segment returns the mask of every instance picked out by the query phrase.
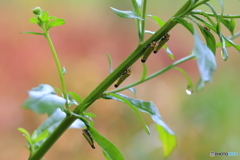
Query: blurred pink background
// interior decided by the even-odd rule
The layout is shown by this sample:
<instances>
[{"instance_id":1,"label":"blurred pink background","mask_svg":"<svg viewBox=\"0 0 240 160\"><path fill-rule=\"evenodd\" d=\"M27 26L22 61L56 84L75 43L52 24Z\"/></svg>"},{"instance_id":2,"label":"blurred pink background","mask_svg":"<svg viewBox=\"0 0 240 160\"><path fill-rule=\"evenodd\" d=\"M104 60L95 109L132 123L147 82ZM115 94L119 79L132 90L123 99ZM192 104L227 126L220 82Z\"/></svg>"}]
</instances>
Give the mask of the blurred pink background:
<instances>
[{"instance_id":1,"label":"blurred pink background","mask_svg":"<svg viewBox=\"0 0 240 160\"><path fill-rule=\"evenodd\" d=\"M44 115L37 115L31 111L22 109L21 105L28 98L28 90L42 84L48 84L60 88L60 82L54 61L47 43L43 36L24 34L18 34L23 31L30 31L41 32L37 25L29 23L29 19L33 16L31 9L38 6L47 11L52 15L67 20L65 25L56 27L50 30L50 34L59 56L61 65L66 67L67 71L65 78L68 91L76 92L84 99L109 73L109 69L106 54L111 54L114 68L120 64L135 48L137 44L137 34L134 19L121 19L113 13L109 7L125 10L132 10L131 1L124 0L120 1L112 1L108 0L102 1L73 0L65 1L40 0L36 1L13 1L0 1L0 25L1 29L0 48L0 66L1 80L0 89L2 90L0 98L1 107L0 118L0 159L13 159L24 160L28 158L28 151L21 145L26 145L26 141L17 128L22 126L31 133L48 117ZM240 136L239 118L240 110L240 89L239 80L240 54L233 48L229 48L229 58L226 62L221 59L220 50L216 56L218 67L214 75L212 83L208 83L203 90L190 96L185 93L187 82L182 74L176 70L171 70L152 80L136 87L138 99L152 101L157 105L164 120L177 136L178 140L178 145L168 159L175 160L210 159L209 151L222 152L240 152L239 146ZM142 114L149 125L152 133L150 136L144 133L141 123L128 106L114 101L98 100L87 110L96 114L95 125L99 132L113 142L120 149L127 160L156 160L163 159L161 143L157 137L154 124L148 115ZM99 145L93 151L83 137L81 130L69 129L54 145L45 156L48 160L75 160L79 159L88 160L105 160ZM178 25L170 32L171 38L167 45L175 55L175 60L171 60L164 51L150 57L146 63L150 74L189 54L193 47L193 38L184 27ZM179 0L165 1L154 0L149 1L147 13L158 16L165 21L171 17L186 0ZM180 65L191 77L196 85L199 75L195 59ZM224 1L225 7L224 13L239 14L240 1L234 0ZM140 79L142 70L140 59L133 67L133 74L121 85L125 85ZM155 31L160 27L148 18L146 29ZM217 1L210 2L220 12L220 7ZM240 22L236 20L236 32L240 30ZM222 26L225 36L231 36L228 31ZM134 96L130 91L124 91L128 96ZM240 45L239 37L233 41ZM211 11L205 6L201 10ZM219 157L216 159L224 159L227 157ZM237 156L230 159L239 159Z\"/></svg>"}]
</instances>

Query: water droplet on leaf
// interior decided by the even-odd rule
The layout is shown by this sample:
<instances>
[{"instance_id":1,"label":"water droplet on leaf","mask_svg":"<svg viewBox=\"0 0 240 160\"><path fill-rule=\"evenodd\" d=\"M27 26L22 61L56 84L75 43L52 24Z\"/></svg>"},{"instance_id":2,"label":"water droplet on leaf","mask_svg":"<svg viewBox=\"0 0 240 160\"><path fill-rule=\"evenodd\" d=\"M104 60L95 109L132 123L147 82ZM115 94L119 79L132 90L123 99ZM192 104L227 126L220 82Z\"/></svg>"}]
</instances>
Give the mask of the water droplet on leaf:
<instances>
[{"instance_id":1,"label":"water droplet on leaf","mask_svg":"<svg viewBox=\"0 0 240 160\"><path fill-rule=\"evenodd\" d=\"M187 86L186 92L188 95L192 95L193 93L193 88L191 86Z\"/></svg>"}]
</instances>

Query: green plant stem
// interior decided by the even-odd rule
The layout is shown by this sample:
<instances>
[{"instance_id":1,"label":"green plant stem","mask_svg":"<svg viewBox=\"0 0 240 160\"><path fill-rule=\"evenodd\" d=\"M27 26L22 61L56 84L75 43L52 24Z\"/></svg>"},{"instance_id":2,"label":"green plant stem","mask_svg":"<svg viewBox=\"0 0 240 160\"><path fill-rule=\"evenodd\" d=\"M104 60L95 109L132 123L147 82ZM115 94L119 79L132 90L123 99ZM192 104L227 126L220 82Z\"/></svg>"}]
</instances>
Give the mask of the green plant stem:
<instances>
[{"instance_id":1,"label":"green plant stem","mask_svg":"<svg viewBox=\"0 0 240 160\"><path fill-rule=\"evenodd\" d=\"M141 38L139 37L142 37L142 34L140 20L139 19L135 19L138 33L139 41L138 45L139 43L140 45L140 40ZM132 0L133 7L135 12L138 13L141 17L141 12L140 11L137 3L136 0Z\"/></svg>"},{"instance_id":2,"label":"green plant stem","mask_svg":"<svg viewBox=\"0 0 240 160\"><path fill-rule=\"evenodd\" d=\"M103 81L84 99L82 103L75 108L73 112L77 114L81 114L84 111L95 101L99 98L100 98L104 91L105 91L118 79L120 74L134 63L143 55L145 47L146 46L151 42L154 40L159 39L171 30L177 23L175 20L171 19L168 22L153 35L141 45L138 46L133 52ZM55 142L74 121L77 118L69 115L64 119L54 131L44 142L29 159L30 160L40 160ZM186 12L189 8L190 1L187 1L178 11L173 17L179 17L179 16L182 12Z\"/></svg>"},{"instance_id":3,"label":"green plant stem","mask_svg":"<svg viewBox=\"0 0 240 160\"><path fill-rule=\"evenodd\" d=\"M62 70L59 59L58 58L57 54L51 39L49 35L49 33L47 30L45 33L45 36L47 40L51 50L52 54L54 58L54 60L56 64L57 68L61 83L62 87L63 94L65 99L67 100L67 95L66 86L63 74L62 75ZM68 103L66 103L66 107L69 108L68 105Z\"/></svg>"},{"instance_id":4,"label":"green plant stem","mask_svg":"<svg viewBox=\"0 0 240 160\"><path fill-rule=\"evenodd\" d=\"M140 80L129 85L125 86L121 88L110 91L104 92L105 93L116 93L127 89L131 87L133 87L140 84L145 82L158 76L171 69L178 65L191 59L195 58L195 57L192 53L192 55L187 56L177 61L157 72L156 72L153 74L147 77L143 80Z\"/></svg>"},{"instance_id":5,"label":"green plant stem","mask_svg":"<svg viewBox=\"0 0 240 160\"><path fill-rule=\"evenodd\" d=\"M215 17L215 15L213 13L201 11L202 10L194 10L189 13L191 14L195 14L204 16L204 14L207 14L209 16ZM234 15L226 14L220 15L222 14L216 14L220 17L225 18L240 18L240 15Z\"/></svg>"},{"instance_id":6,"label":"green plant stem","mask_svg":"<svg viewBox=\"0 0 240 160\"><path fill-rule=\"evenodd\" d=\"M141 32L140 43L141 45L144 41L145 30L145 26L146 12L147 4L147 0L144 0L143 3L142 20L143 19L141 22L142 22L141 25Z\"/></svg>"}]
</instances>

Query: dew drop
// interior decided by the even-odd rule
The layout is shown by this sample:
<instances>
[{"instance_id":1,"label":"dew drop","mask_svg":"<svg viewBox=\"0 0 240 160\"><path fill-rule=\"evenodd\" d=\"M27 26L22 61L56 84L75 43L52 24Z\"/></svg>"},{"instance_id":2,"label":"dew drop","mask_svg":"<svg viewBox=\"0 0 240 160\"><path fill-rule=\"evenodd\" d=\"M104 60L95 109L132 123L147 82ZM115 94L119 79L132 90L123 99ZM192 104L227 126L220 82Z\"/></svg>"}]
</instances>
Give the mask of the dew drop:
<instances>
[{"instance_id":1,"label":"dew drop","mask_svg":"<svg viewBox=\"0 0 240 160\"><path fill-rule=\"evenodd\" d=\"M192 95L193 94L193 90L191 86L187 86L186 92L188 95Z\"/></svg>"}]
</instances>

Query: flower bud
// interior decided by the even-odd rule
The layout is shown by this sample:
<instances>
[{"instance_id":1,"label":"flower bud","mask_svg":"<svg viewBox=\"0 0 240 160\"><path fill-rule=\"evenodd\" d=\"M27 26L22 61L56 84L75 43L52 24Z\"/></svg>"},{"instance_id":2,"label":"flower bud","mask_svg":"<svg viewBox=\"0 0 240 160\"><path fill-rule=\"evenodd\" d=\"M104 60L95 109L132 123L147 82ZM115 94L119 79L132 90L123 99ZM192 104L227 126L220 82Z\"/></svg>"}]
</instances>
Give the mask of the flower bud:
<instances>
[{"instance_id":1,"label":"flower bud","mask_svg":"<svg viewBox=\"0 0 240 160\"><path fill-rule=\"evenodd\" d=\"M33 9L32 10L35 15L41 15L42 13L42 9L39 7L36 7Z\"/></svg>"}]
</instances>

